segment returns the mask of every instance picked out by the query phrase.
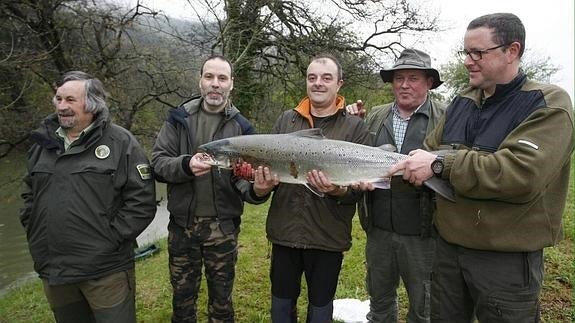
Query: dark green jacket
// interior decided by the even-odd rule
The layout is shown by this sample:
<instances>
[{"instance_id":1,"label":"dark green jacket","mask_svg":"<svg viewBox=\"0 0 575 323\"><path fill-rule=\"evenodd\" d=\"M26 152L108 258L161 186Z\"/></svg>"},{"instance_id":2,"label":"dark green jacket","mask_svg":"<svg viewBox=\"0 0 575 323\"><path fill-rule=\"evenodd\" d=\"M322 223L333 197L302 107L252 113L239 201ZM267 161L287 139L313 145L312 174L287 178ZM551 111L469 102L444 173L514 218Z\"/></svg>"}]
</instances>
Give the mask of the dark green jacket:
<instances>
[{"instance_id":1,"label":"dark green jacket","mask_svg":"<svg viewBox=\"0 0 575 323\"><path fill-rule=\"evenodd\" d=\"M568 94L557 86L532 82L521 72L511 83L498 86L493 96L482 102L481 89L469 88L456 97L447 109L446 116L426 140L426 146L431 150L455 148L453 152L446 154L443 178L448 179L455 189L456 197L455 204L438 197L435 223L441 236L448 241L468 248L498 251L532 251L556 244L562 237L562 222L569 182L571 158L574 146L573 133L573 106Z\"/></svg>"},{"instance_id":2,"label":"dark green jacket","mask_svg":"<svg viewBox=\"0 0 575 323\"><path fill-rule=\"evenodd\" d=\"M153 148L152 157L152 166L157 180L167 183L168 203L168 209L172 220L180 226L186 228L193 224L194 213L197 201L193 182L195 177L189 167L190 158L198 151L193 139L196 131L197 115L202 103L201 97L194 97L176 109L171 110L167 120L160 130ZM243 200L255 204L264 203L266 198L260 199L255 196L248 181L232 176L231 170L219 169L214 167L211 172L215 198L214 203L218 218L222 221L224 231L232 232L239 223L240 217L243 212ZM252 126L232 104L226 113L226 117L214 135L213 140L255 133Z\"/></svg>"},{"instance_id":3,"label":"dark green jacket","mask_svg":"<svg viewBox=\"0 0 575 323\"><path fill-rule=\"evenodd\" d=\"M266 229L268 239L273 243L293 248L311 248L332 251L345 251L351 247L351 239L352 219L356 210L356 201L362 194L349 190L346 196L338 198L328 196L319 197L302 185L280 183L274 192L267 218ZM364 123L359 117L345 113L344 99L340 96L337 102L340 109L337 113L324 119L322 123L314 125L309 110L309 101L306 97L295 109L286 111L276 120L272 133L289 133L300 130L314 128L321 128L323 133L327 138L363 144L367 143L368 133Z\"/></svg>"},{"instance_id":4,"label":"dark green jacket","mask_svg":"<svg viewBox=\"0 0 575 323\"><path fill-rule=\"evenodd\" d=\"M416 187L402 180L401 176L393 176L390 190L383 190L379 189L366 193L360 204L359 211L361 222L368 233L371 226L388 231L406 235L419 235L427 238L432 232L432 216L434 208L434 193L426 187ZM445 112L445 104L428 98L425 103L410 118L400 153L407 154L412 150L423 148L423 142L426 136L433 129ZM397 146L394 138L393 123L393 103L373 107L367 116L366 121L374 146L380 146L386 144Z\"/></svg>"},{"instance_id":5,"label":"dark green jacket","mask_svg":"<svg viewBox=\"0 0 575 323\"><path fill-rule=\"evenodd\" d=\"M31 136L34 143L28 154L27 174L24 180L25 188L22 196L25 202L20 218L26 232L35 270L52 285L71 283L92 279L132 268L134 264L134 249L136 237L152 222L156 211L155 185L146 156L134 136L126 130L112 123L105 112L97 116L93 127L87 134L76 141L65 152L63 140L54 133L59 126L56 114L49 116ZM109 147L109 154L105 154L105 147Z\"/></svg>"}]
</instances>

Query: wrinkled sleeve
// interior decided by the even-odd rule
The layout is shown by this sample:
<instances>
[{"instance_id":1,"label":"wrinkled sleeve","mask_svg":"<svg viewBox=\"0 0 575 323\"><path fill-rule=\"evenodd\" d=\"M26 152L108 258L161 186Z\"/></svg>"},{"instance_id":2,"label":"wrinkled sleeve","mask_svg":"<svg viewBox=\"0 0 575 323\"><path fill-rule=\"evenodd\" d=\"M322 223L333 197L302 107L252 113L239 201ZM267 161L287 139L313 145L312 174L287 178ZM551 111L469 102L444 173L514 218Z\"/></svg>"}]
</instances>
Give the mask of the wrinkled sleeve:
<instances>
[{"instance_id":1,"label":"wrinkled sleeve","mask_svg":"<svg viewBox=\"0 0 575 323\"><path fill-rule=\"evenodd\" d=\"M125 164L126 175L124 184L121 191L121 204L116 215L111 222L112 227L118 232L122 240L135 240L140 233L152 222L156 212L155 187L155 183L153 179L149 162L144 152L134 137L131 137L126 153Z\"/></svg>"},{"instance_id":2,"label":"wrinkled sleeve","mask_svg":"<svg viewBox=\"0 0 575 323\"><path fill-rule=\"evenodd\" d=\"M255 193L253 189L253 183L250 182L244 179L241 179L235 176L231 176L232 183L240 193L242 197L242 200L251 204L261 204L267 201L271 194L270 193L262 197L258 197Z\"/></svg>"},{"instance_id":3,"label":"wrinkled sleeve","mask_svg":"<svg viewBox=\"0 0 575 323\"><path fill-rule=\"evenodd\" d=\"M183 183L191 180L195 177L188 166L191 155L187 154L181 154L179 147L180 144L176 127L169 122L165 122L160 131L153 146L151 162L155 178L160 182L173 183Z\"/></svg>"},{"instance_id":4,"label":"wrinkled sleeve","mask_svg":"<svg viewBox=\"0 0 575 323\"><path fill-rule=\"evenodd\" d=\"M557 174L570 160L573 149L573 125L565 110L561 109L540 109L535 112L509 135L494 154L481 154L472 150L459 150L453 159L446 159L446 174L458 194L477 199L490 199L516 203L524 203L530 201L546 189L548 183L556 178Z\"/></svg>"}]
</instances>

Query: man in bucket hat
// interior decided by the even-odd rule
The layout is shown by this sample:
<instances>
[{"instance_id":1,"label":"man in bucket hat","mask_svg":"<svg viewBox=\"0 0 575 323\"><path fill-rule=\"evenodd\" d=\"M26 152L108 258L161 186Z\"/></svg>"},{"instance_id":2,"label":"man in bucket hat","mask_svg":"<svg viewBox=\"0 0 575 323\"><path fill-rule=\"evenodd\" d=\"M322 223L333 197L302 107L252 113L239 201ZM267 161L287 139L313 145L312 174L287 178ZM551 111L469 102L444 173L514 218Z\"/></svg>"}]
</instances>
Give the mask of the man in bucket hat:
<instances>
[{"instance_id":1,"label":"man in bucket hat","mask_svg":"<svg viewBox=\"0 0 575 323\"><path fill-rule=\"evenodd\" d=\"M432 216L434 209L434 192L422 186L416 187L396 176L391 181L391 188L387 190L373 190L371 184L362 183L354 186L367 191L359 206L361 223L367 235L366 251L367 269L366 283L370 299L370 311L367 317L370 322L397 322L397 289L401 278L406 288L410 304L406 322L428 322L430 310L430 279L435 247L435 234L432 224ZM378 146L385 144L395 145L398 152L406 154L411 150L422 148L424 138L435 126L445 111L445 105L429 98L428 91L442 85L438 71L432 68L429 55L417 49L405 49L396 61L392 68L379 71L383 81L391 83L395 101L385 105L373 107L366 119L373 145ZM348 112L361 115L365 113L362 101L346 107Z\"/></svg>"}]
</instances>

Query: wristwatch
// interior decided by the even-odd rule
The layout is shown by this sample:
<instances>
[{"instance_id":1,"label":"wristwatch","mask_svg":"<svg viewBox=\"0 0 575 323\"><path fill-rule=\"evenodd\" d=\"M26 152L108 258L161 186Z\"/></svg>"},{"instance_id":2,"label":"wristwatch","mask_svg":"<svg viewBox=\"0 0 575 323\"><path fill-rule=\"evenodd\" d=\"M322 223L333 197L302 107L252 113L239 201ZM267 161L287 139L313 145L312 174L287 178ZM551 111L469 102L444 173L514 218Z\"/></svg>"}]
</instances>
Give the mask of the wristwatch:
<instances>
[{"instance_id":1,"label":"wristwatch","mask_svg":"<svg viewBox=\"0 0 575 323\"><path fill-rule=\"evenodd\" d=\"M437 156L435 160L431 163L431 169L434 175L438 177L441 177L444 169L444 156Z\"/></svg>"}]
</instances>

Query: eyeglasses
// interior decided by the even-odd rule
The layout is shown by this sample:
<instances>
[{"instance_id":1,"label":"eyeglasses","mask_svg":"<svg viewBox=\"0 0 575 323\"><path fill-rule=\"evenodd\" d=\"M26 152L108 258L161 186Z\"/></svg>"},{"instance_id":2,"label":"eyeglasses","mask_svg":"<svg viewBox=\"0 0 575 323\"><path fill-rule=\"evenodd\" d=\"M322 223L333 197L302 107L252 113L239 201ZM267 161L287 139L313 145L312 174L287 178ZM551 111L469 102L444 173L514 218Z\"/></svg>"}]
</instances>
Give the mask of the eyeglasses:
<instances>
[{"instance_id":1,"label":"eyeglasses","mask_svg":"<svg viewBox=\"0 0 575 323\"><path fill-rule=\"evenodd\" d=\"M469 51L465 50L459 51L456 53L463 59L465 59L468 54L473 61L478 61L482 59L482 55L487 53L491 50L497 49L506 46L506 44L502 44L500 45L482 50L475 50Z\"/></svg>"}]
</instances>

